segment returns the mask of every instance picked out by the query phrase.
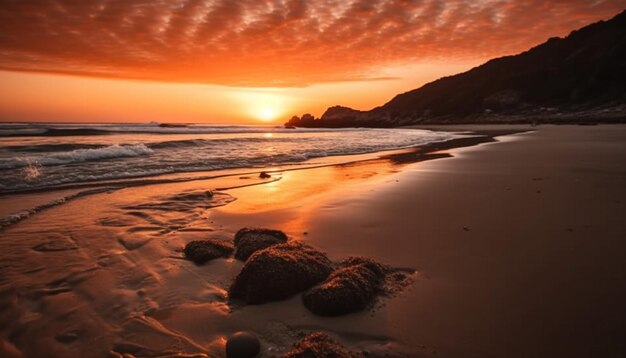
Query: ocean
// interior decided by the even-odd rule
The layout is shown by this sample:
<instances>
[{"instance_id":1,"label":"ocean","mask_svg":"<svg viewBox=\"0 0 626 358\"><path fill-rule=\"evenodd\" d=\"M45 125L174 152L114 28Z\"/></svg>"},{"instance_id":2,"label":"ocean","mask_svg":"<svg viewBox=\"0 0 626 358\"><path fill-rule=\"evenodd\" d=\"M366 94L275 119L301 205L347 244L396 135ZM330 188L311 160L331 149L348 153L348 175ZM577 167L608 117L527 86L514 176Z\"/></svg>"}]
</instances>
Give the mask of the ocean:
<instances>
[{"instance_id":1,"label":"ocean","mask_svg":"<svg viewBox=\"0 0 626 358\"><path fill-rule=\"evenodd\" d=\"M138 124L40 124L6 123L0 125L0 193L5 194L34 191L44 191L91 183L114 180L118 185L125 180L179 173L193 173L240 168L262 168L278 166L301 165L310 159L368 153L405 148L452 139L457 135L450 133L411 129L378 129L360 128L338 129L287 129L275 126L205 125L164 126L156 123Z\"/></svg>"}]
</instances>

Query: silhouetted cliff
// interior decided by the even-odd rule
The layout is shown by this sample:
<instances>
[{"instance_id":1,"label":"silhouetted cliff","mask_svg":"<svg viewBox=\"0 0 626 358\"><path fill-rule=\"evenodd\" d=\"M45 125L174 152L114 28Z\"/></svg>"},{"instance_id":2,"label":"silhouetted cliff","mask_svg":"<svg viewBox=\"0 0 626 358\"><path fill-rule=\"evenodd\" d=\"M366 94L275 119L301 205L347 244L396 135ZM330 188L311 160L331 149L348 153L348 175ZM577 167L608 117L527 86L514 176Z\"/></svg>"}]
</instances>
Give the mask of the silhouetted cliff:
<instances>
[{"instance_id":1,"label":"silhouetted cliff","mask_svg":"<svg viewBox=\"0 0 626 358\"><path fill-rule=\"evenodd\" d=\"M575 31L565 38L552 38L540 45L520 54L493 59L482 65L464 73L439 79L414 90L398 95L384 105L369 111L358 111L345 107L337 106L329 108L320 119L309 118L306 123L296 117L289 121L288 125L315 127L338 127L353 126L386 127L424 123L503 123L536 121L545 122L559 122L594 121L613 122L626 121L626 10L610 20L598 22Z\"/></svg>"}]
</instances>

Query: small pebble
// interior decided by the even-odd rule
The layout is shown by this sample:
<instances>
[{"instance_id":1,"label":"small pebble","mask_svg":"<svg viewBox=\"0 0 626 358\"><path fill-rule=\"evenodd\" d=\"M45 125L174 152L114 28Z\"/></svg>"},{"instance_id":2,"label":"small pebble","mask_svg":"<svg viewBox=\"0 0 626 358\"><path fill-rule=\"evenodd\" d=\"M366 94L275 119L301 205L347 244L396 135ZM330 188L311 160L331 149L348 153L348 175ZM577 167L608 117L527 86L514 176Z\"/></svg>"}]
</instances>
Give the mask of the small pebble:
<instances>
[{"instance_id":1,"label":"small pebble","mask_svg":"<svg viewBox=\"0 0 626 358\"><path fill-rule=\"evenodd\" d=\"M78 338L78 332L76 331L70 331L72 332L68 332L61 334L60 334L55 337L59 342L64 343L71 343L77 340Z\"/></svg>"},{"instance_id":2,"label":"small pebble","mask_svg":"<svg viewBox=\"0 0 626 358\"><path fill-rule=\"evenodd\" d=\"M260 343L258 338L253 333L247 332L241 331L243 332L237 332L230 336L226 344L226 354L228 358L252 358L257 356L260 351Z\"/></svg>"}]
</instances>

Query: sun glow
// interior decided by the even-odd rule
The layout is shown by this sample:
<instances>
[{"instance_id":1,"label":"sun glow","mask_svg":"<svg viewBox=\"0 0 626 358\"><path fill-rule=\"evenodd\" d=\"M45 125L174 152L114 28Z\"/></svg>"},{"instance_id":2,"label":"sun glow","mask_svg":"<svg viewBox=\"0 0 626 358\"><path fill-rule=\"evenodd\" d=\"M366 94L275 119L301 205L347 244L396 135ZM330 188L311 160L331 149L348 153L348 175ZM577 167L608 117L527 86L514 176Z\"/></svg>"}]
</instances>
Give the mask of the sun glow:
<instances>
[{"instance_id":1,"label":"sun glow","mask_svg":"<svg viewBox=\"0 0 626 358\"><path fill-rule=\"evenodd\" d=\"M282 119L289 114L294 111L294 98L280 89L241 89L236 92L232 93L236 102L242 111L246 115L259 121L270 122Z\"/></svg>"},{"instance_id":2,"label":"sun glow","mask_svg":"<svg viewBox=\"0 0 626 358\"><path fill-rule=\"evenodd\" d=\"M263 121L271 121L277 118L277 114L275 110L273 108L265 107L260 109L258 114L257 115L258 119L262 120Z\"/></svg>"}]
</instances>

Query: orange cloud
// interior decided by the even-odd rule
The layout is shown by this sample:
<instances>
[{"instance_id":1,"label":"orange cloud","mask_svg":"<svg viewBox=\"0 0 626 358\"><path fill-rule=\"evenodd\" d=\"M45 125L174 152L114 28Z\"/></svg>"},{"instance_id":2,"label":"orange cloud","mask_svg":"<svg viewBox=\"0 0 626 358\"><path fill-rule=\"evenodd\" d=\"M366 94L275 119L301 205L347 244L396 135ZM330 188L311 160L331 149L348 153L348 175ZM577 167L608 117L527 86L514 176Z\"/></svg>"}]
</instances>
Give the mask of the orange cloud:
<instances>
[{"instance_id":1,"label":"orange cloud","mask_svg":"<svg viewBox=\"0 0 626 358\"><path fill-rule=\"evenodd\" d=\"M136 0L0 0L0 69L165 81L209 83L233 86L300 86L317 83L378 78L383 67L442 58L460 60L492 57L519 52L552 36L565 35L573 29L614 15L626 6L625 0L550 0L474 0L320 0Z\"/></svg>"}]
</instances>

